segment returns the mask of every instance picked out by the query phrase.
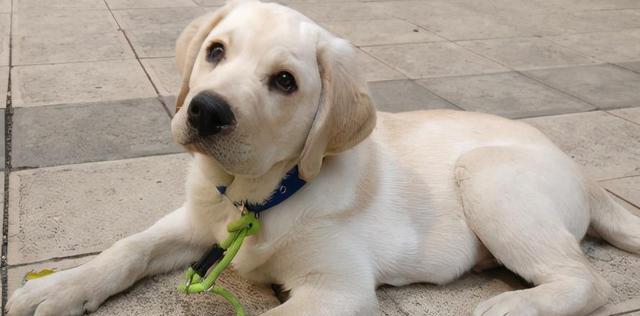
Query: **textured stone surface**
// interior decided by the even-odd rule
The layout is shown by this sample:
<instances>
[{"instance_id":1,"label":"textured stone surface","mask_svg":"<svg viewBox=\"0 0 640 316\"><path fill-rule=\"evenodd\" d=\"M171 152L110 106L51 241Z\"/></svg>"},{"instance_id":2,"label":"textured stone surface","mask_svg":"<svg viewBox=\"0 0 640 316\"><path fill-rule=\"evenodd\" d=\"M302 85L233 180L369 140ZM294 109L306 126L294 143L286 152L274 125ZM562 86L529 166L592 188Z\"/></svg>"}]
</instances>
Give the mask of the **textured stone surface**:
<instances>
[{"instance_id":1,"label":"textured stone surface","mask_svg":"<svg viewBox=\"0 0 640 316\"><path fill-rule=\"evenodd\" d=\"M540 38L535 37L531 38L518 38L485 40L458 42L459 45L486 57L496 61L512 69L521 70L550 67L587 64L594 63L595 60L578 53L573 50L557 45L550 41Z\"/></svg>"},{"instance_id":2,"label":"textured stone surface","mask_svg":"<svg viewBox=\"0 0 640 316\"><path fill-rule=\"evenodd\" d=\"M614 32L594 33L566 35L547 38L552 41L575 50L585 55L596 59L602 62L613 62L633 60L640 58L640 32L636 31L621 31L619 32Z\"/></svg>"},{"instance_id":3,"label":"textured stone surface","mask_svg":"<svg viewBox=\"0 0 640 316\"><path fill-rule=\"evenodd\" d=\"M362 51L358 51L357 60L359 69L363 77L368 81L379 81L386 80L403 79L407 79L404 75L390 67L386 65L382 62Z\"/></svg>"},{"instance_id":4,"label":"textured stone surface","mask_svg":"<svg viewBox=\"0 0 640 316\"><path fill-rule=\"evenodd\" d=\"M314 20L320 22L354 20L367 20L387 18L390 17L388 13L368 3L358 2L341 2L305 3L293 2L295 3L289 3L288 6L299 11Z\"/></svg>"},{"instance_id":5,"label":"textured stone surface","mask_svg":"<svg viewBox=\"0 0 640 316\"><path fill-rule=\"evenodd\" d=\"M443 42L437 42L433 43L396 45L368 47L362 48L367 52L380 59L397 69L407 76L412 79L431 77L462 75L499 72L505 71L507 69L492 61L469 52L453 43Z\"/></svg>"},{"instance_id":6,"label":"textured stone surface","mask_svg":"<svg viewBox=\"0 0 640 316\"><path fill-rule=\"evenodd\" d=\"M93 102L122 100L138 98L155 97L156 94L147 77L137 61L133 60L109 61L86 63L73 63L46 65L20 66L12 68L12 83L13 107L23 107L66 103Z\"/></svg>"},{"instance_id":7,"label":"textured stone surface","mask_svg":"<svg viewBox=\"0 0 640 316\"><path fill-rule=\"evenodd\" d=\"M62 10L19 10L13 16L13 27L12 34L22 36L39 36L82 33L83 34L102 34L117 31L118 26L108 10L92 10L70 9ZM75 3L75 0L68 0L69 4ZM48 3L54 3L57 1L45 2Z\"/></svg>"},{"instance_id":8,"label":"textured stone surface","mask_svg":"<svg viewBox=\"0 0 640 316\"><path fill-rule=\"evenodd\" d=\"M640 61L636 62L630 62L618 63L617 65L619 66L635 72L638 73L640 73Z\"/></svg>"},{"instance_id":9,"label":"textured stone surface","mask_svg":"<svg viewBox=\"0 0 640 316\"><path fill-rule=\"evenodd\" d=\"M4 109L0 109L0 162L0 169L3 170L5 169L5 144L6 140L5 133L5 114L6 110ZM3 179L5 178L0 178Z\"/></svg>"},{"instance_id":10,"label":"textured stone surface","mask_svg":"<svg viewBox=\"0 0 640 316\"><path fill-rule=\"evenodd\" d=\"M378 110L382 111L393 112L446 108L458 109L448 102L430 92L423 87L410 80L394 80L392 81L387 81L373 82L369 84L370 91L375 104Z\"/></svg>"},{"instance_id":11,"label":"textured stone surface","mask_svg":"<svg viewBox=\"0 0 640 316\"><path fill-rule=\"evenodd\" d=\"M531 76L551 86L567 92L601 108L605 109L636 106L640 106L640 74L635 73L612 65L595 65L593 66L585 66L566 68L545 69L529 71L525 72L526 75Z\"/></svg>"},{"instance_id":12,"label":"textured stone surface","mask_svg":"<svg viewBox=\"0 0 640 316\"><path fill-rule=\"evenodd\" d=\"M355 45L360 46L381 45L411 43L442 41L443 39L422 28L398 19L376 19L378 20L358 21L340 21L324 23L330 31L349 40Z\"/></svg>"},{"instance_id":13,"label":"textured stone surface","mask_svg":"<svg viewBox=\"0 0 640 316\"><path fill-rule=\"evenodd\" d=\"M15 172L11 173L9 221L9 241L8 256L9 264L27 263L47 259L100 251L124 237L147 228L161 217L180 206L184 199L184 179L190 158L186 153L178 155L161 156L47 168Z\"/></svg>"},{"instance_id":14,"label":"textured stone surface","mask_svg":"<svg viewBox=\"0 0 640 316\"><path fill-rule=\"evenodd\" d=\"M183 7L179 8L160 8L138 9L114 10L113 13L116 19L127 35L139 57L167 57L175 55L175 42L183 29L194 19L213 9L204 9L197 7Z\"/></svg>"},{"instance_id":15,"label":"textured stone surface","mask_svg":"<svg viewBox=\"0 0 640 316\"><path fill-rule=\"evenodd\" d=\"M640 207L640 177L627 177L625 178L615 179L601 182L601 185L611 192L628 202L639 207Z\"/></svg>"},{"instance_id":16,"label":"textured stone surface","mask_svg":"<svg viewBox=\"0 0 640 316\"><path fill-rule=\"evenodd\" d=\"M510 37L521 35L532 35L532 32L526 32L517 26L509 24L504 18L487 14L475 14L471 15L459 15L454 17L448 16L435 16L420 20L415 21L430 31L449 40L467 40L491 38Z\"/></svg>"},{"instance_id":17,"label":"textured stone surface","mask_svg":"<svg viewBox=\"0 0 640 316\"><path fill-rule=\"evenodd\" d=\"M7 66L0 66L0 108L2 108L6 107L6 103L8 87L9 67Z\"/></svg>"},{"instance_id":18,"label":"textured stone surface","mask_svg":"<svg viewBox=\"0 0 640 316\"><path fill-rule=\"evenodd\" d=\"M566 113L586 111L594 109L594 107L570 96L536 82L516 73L493 74L458 77L425 79L418 82L447 100L468 111L475 111L495 114L511 118L515 118Z\"/></svg>"},{"instance_id":19,"label":"textured stone surface","mask_svg":"<svg viewBox=\"0 0 640 316\"><path fill-rule=\"evenodd\" d=\"M583 166L588 174L594 179L601 180L640 175L640 125L635 124L604 112L590 112L584 113L542 117L523 120L537 127L549 137L562 149Z\"/></svg>"},{"instance_id":20,"label":"textured stone surface","mask_svg":"<svg viewBox=\"0 0 640 316\"><path fill-rule=\"evenodd\" d=\"M9 65L9 57L10 27L10 18L11 20L10 14L4 14L0 13L0 66Z\"/></svg>"},{"instance_id":21,"label":"textured stone surface","mask_svg":"<svg viewBox=\"0 0 640 316\"><path fill-rule=\"evenodd\" d=\"M164 315L168 316L179 315L232 315L233 311L225 300L218 296L204 294L198 295L186 295L178 292L176 288L183 280L183 271L179 270L171 273L155 276L141 280L130 289L107 300L93 315L146 315ZM242 279L231 271L227 271L219 278L219 283L234 293L245 308L249 315L257 315L280 304L269 287L252 284ZM53 261L11 268L8 272L8 289L10 294L23 283L24 275L31 271L39 271L46 268L60 271L77 266L91 260L93 256L76 259L67 259L59 261Z\"/></svg>"},{"instance_id":22,"label":"textured stone surface","mask_svg":"<svg viewBox=\"0 0 640 316\"><path fill-rule=\"evenodd\" d=\"M608 111L611 114L632 122L636 123L640 125L640 107L636 107L632 108L627 108Z\"/></svg>"},{"instance_id":23,"label":"textured stone surface","mask_svg":"<svg viewBox=\"0 0 640 316\"><path fill-rule=\"evenodd\" d=\"M12 0L0 0L0 13L10 13L11 11L11 4Z\"/></svg>"},{"instance_id":24,"label":"textured stone surface","mask_svg":"<svg viewBox=\"0 0 640 316\"><path fill-rule=\"evenodd\" d=\"M106 10L107 8L103 0L49 0L45 1L39 0L13 0L15 8L14 10L18 12L31 11L46 11L57 10L80 9L97 9Z\"/></svg>"},{"instance_id":25,"label":"textured stone surface","mask_svg":"<svg viewBox=\"0 0 640 316\"><path fill-rule=\"evenodd\" d=\"M160 94L164 96L173 95L177 95L180 89L181 81L180 75L177 68L176 62L174 57L169 57L167 58L156 58L142 59L141 61L143 65Z\"/></svg>"},{"instance_id":26,"label":"textured stone surface","mask_svg":"<svg viewBox=\"0 0 640 316\"><path fill-rule=\"evenodd\" d=\"M14 40L13 44L15 56L13 60L13 65L43 64L54 63L80 62L93 61L128 59L135 58L126 39L122 33L117 31L113 31L99 36L90 33L86 34L76 33L68 34L46 35L22 35L14 36Z\"/></svg>"},{"instance_id":27,"label":"textured stone surface","mask_svg":"<svg viewBox=\"0 0 640 316\"><path fill-rule=\"evenodd\" d=\"M179 7L192 7L197 5L193 1L189 0L105 0L110 9L114 10L117 9L146 8L156 8Z\"/></svg>"},{"instance_id":28,"label":"textured stone surface","mask_svg":"<svg viewBox=\"0 0 640 316\"><path fill-rule=\"evenodd\" d=\"M170 121L164 108L157 99L140 99L134 100L85 104L50 106L42 108L18 108L14 110L12 165L16 167L38 167L70 164L104 160L113 160L170 153L183 152L182 148L174 144L170 131Z\"/></svg>"},{"instance_id":29,"label":"textured stone surface","mask_svg":"<svg viewBox=\"0 0 640 316\"><path fill-rule=\"evenodd\" d=\"M444 286L440 286L425 284L417 284L400 287L388 287L383 289L402 309L407 315L469 315L480 302L506 291L523 288L526 286L510 272L502 268L487 271L479 274L467 274L460 279Z\"/></svg>"}]
</instances>

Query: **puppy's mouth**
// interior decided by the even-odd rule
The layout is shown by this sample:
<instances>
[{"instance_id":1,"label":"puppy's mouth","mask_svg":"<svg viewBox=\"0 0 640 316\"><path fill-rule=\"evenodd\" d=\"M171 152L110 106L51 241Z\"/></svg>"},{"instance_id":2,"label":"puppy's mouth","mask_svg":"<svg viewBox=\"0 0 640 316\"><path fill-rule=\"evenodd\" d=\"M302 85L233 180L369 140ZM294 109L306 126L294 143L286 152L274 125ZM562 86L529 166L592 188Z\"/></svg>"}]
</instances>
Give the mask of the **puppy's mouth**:
<instances>
[{"instance_id":1,"label":"puppy's mouth","mask_svg":"<svg viewBox=\"0 0 640 316\"><path fill-rule=\"evenodd\" d=\"M192 146L200 144L209 143L219 141L221 137L225 137L230 135L236 128L237 124L234 122L231 124L212 127L210 131L207 134L209 135L204 135L195 128L189 125L185 134L185 136L178 140L178 144L185 146Z\"/></svg>"}]
</instances>

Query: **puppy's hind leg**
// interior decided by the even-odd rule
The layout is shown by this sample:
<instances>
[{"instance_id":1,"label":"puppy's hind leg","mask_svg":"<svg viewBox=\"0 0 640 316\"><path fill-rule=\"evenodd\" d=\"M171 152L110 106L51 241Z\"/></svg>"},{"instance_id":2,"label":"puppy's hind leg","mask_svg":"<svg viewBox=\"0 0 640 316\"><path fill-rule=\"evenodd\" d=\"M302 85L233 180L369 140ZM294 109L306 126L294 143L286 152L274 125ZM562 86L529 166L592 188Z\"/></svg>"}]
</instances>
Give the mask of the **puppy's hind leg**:
<instances>
[{"instance_id":1,"label":"puppy's hind leg","mask_svg":"<svg viewBox=\"0 0 640 316\"><path fill-rule=\"evenodd\" d=\"M534 288L503 293L480 304L473 315L492 316L516 315L533 316L585 315L607 302L610 289L608 283L593 270L581 251L578 240L584 235L588 225L588 198L576 169L570 160L560 153L552 150L541 152L535 150L515 147L488 147L473 150L462 157L456 167L456 176L467 222L476 235L496 258L508 268L534 284Z\"/></svg>"},{"instance_id":2,"label":"puppy's hind leg","mask_svg":"<svg viewBox=\"0 0 640 316\"><path fill-rule=\"evenodd\" d=\"M590 186L591 225L599 235L613 245L619 248L633 253L640 254L640 217L636 216L614 201L612 197L603 189L595 183L591 183Z\"/></svg>"}]
</instances>

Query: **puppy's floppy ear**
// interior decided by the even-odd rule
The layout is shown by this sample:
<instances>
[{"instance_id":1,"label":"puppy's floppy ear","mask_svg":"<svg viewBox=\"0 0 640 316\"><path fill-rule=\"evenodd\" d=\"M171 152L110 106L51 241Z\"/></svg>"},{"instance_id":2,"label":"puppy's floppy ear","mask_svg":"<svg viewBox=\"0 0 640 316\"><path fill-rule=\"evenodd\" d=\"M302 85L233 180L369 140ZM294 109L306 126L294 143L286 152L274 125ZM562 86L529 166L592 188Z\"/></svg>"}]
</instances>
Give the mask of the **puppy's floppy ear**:
<instances>
[{"instance_id":1,"label":"puppy's floppy ear","mask_svg":"<svg viewBox=\"0 0 640 316\"><path fill-rule=\"evenodd\" d=\"M193 67L202 45L205 40L211 31L231 10L237 3L237 1L231 1L224 6L213 12L202 16L193 21L183 30L176 43L176 62L182 78L182 84L176 102L176 112L181 108L189 91L189 83Z\"/></svg>"},{"instance_id":2,"label":"puppy's floppy ear","mask_svg":"<svg viewBox=\"0 0 640 316\"><path fill-rule=\"evenodd\" d=\"M338 153L346 150L354 146L366 138L372 131L376 123L376 110L369 95L366 83L359 75L357 70L355 49L348 41L325 34L318 43L317 57L322 85L322 90L319 106L313 123L302 152L299 167L301 177L307 181L315 177L319 172L324 156Z\"/></svg>"}]
</instances>

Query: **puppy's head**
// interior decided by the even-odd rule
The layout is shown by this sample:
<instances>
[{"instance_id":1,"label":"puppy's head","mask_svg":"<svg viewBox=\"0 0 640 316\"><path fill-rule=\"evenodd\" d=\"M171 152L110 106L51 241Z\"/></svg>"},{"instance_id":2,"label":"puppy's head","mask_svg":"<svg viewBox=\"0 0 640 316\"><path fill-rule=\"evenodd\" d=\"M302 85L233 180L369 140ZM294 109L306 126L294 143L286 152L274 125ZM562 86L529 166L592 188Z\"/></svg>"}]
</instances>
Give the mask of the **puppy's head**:
<instances>
[{"instance_id":1,"label":"puppy's head","mask_svg":"<svg viewBox=\"0 0 640 316\"><path fill-rule=\"evenodd\" d=\"M254 1L233 1L211 14L200 18L191 23L177 41L177 63L182 73L183 82L177 101L177 112L172 121L173 138L191 151L214 158L227 173L256 177L264 174L278 162L296 160L302 177L308 180L318 174L324 156L341 152L354 146L370 134L375 124L375 109L370 100L365 82L357 74L354 48L347 42L332 35L299 13L277 4Z\"/></svg>"}]
</instances>

